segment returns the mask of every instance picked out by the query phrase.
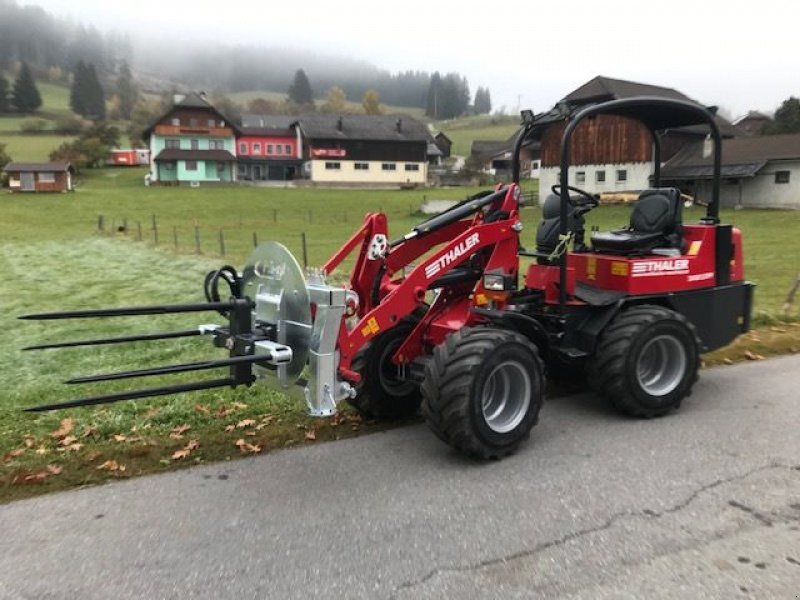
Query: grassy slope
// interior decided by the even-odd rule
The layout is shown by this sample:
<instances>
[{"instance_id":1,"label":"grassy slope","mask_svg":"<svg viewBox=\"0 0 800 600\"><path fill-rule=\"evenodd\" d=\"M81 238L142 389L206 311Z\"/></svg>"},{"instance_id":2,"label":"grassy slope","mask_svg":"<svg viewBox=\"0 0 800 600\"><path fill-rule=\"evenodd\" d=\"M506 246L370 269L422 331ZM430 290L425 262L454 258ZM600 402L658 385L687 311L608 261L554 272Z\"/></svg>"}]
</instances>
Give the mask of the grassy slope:
<instances>
[{"instance_id":1,"label":"grassy slope","mask_svg":"<svg viewBox=\"0 0 800 600\"><path fill-rule=\"evenodd\" d=\"M225 261L240 266L250 250L253 229L262 239L280 239L299 255L299 231L308 232L310 263L320 264L358 225L364 212L381 208L389 213L393 236L405 232L421 218L412 214L424 194L461 199L467 190L443 190L418 192L253 188L242 187L144 188L141 184L142 170L106 169L84 177L77 193L64 195L0 195L0 271L0 297L4 298L0 321L4 334L0 347L0 377L5 383L0 415L0 501L70 486L170 468L174 465L239 456L235 443L239 438L268 449L305 441L306 430L314 429L317 440L340 437L373 427L355 422L306 419L297 403L259 388L232 391L222 390L52 414L26 415L19 409L46 402L129 388L129 384L100 384L84 390L59 384L70 376L194 360L216 355L205 340L171 341L103 348L20 353L20 347L49 340L75 339L126 332L189 328L199 322L215 321L214 315L56 322L49 324L15 321L14 316L25 312L148 303L201 301L202 274ZM800 212L742 211L722 215L744 228L748 276L759 284L756 310L775 315L798 268ZM730 351L738 359L748 349L764 354L769 345L786 351L800 345L800 326L782 325L756 339L746 338ZM158 216L161 246L153 249L152 232L145 226L143 242L134 241L136 233L101 236L95 232L97 214L105 214L107 220L150 223L152 213ZM78 449L66 451L50 434L67 415L75 419ZM608 229L627 220L627 207L604 207L592 213L590 223ZM531 246L540 211L525 208L523 241ZM193 219L197 220L206 249L204 255L193 256ZM170 456L194 438L201 444L187 459L173 460ZM48 465L64 470L32 485L21 485ZM225 225L227 256L217 257L216 234ZM181 253L175 254L172 248L172 226L180 227ZM96 469L109 459L126 466L125 472ZM184 424L192 428L179 439L170 438L172 428ZM685 220L697 220L699 209L690 209ZM157 379L132 384L136 386L159 385ZM727 354L707 358L709 362L721 362ZM272 223L272 209L278 210L278 223ZM8 453L26 448L19 457ZM86 427L93 434L81 438Z\"/></svg>"},{"instance_id":2,"label":"grassy slope","mask_svg":"<svg viewBox=\"0 0 800 600\"><path fill-rule=\"evenodd\" d=\"M442 131L453 141L452 154L469 156L471 143L476 140L504 140L510 137L519 127L519 119L515 117L496 117L484 115L437 122L433 125L438 131Z\"/></svg>"},{"instance_id":3,"label":"grassy slope","mask_svg":"<svg viewBox=\"0 0 800 600\"><path fill-rule=\"evenodd\" d=\"M54 119L69 113L69 89L64 86L41 82L36 83L43 101L42 107L36 114L22 116L18 115L6 116L0 116L0 142L7 145L6 151L14 161L46 161L51 151L65 141L70 141L72 137L53 134L23 134L19 129L23 121L33 118L41 118L48 121L47 131L52 129Z\"/></svg>"}]
</instances>

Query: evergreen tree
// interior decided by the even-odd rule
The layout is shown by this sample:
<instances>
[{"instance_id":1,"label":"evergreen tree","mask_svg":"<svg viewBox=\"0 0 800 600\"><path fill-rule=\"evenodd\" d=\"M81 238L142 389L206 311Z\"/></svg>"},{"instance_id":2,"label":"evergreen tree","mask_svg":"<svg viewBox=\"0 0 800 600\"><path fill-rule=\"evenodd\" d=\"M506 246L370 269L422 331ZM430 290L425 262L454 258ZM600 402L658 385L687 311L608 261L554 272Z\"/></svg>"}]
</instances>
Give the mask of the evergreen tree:
<instances>
[{"instance_id":1,"label":"evergreen tree","mask_svg":"<svg viewBox=\"0 0 800 600\"><path fill-rule=\"evenodd\" d=\"M765 125L764 134L768 135L800 132L800 99L792 96L783 102L780 107L776 110L773 121Z\"/></svg>"},{"instance_id":2,"label":"evergreen tree","mask_svg":"<svg viewBox=\"0 0 800 600\"><path fill-rule=\"evenodd\" d=\"M436 71L431 77L428 90L425 115L435 119L439 117L439 97L441 93L441 75Z\"/></svg>"},{"instance_id":3,"label":"evergreen tree","mask_svg":"<svg viewBox=\"0 0 800 600\"><path fill-rule=\"evenodd\" d=\"M138 99L138 89L134 81L129 67L127 62L123 61L120 67L115 90L116 94L119 99L119 117L124 120L130 119L133 109Z\"/></svg>"},{"instance_id":4,"label":"evergreen tree","mask_svg":"<svg viewBox=\"0 0 800 600\"><path fill-rule=\"evenodd\" d=\"M12 105L20 112L25 113L35 112L42 104L42 100L30 70L27 63L23 62L14 84L11 101Z\"/></svg>"},{"instance_id":5,"label":"evergreen tree","mask_svg":"<svg viewBox=\"0 0 800 600\"><path fill-rule=\"evenodd\" d=\"M86 77L85 86L85 106L86 114L84 116L93 120L104 120L106 116L106 109L104 92L97 75L94 64L87 64L85 72Z\"/></svg>"},{"instance_id":6,"label":"evergreen tree","mask_svg":"<svg viewBox=\"0 0 800 600\"><path fill-rule=\"evenodd\" d=\"M0 113L6 113L11 111L11 106L9 100L9 88L7 80L0 74Z\"/></svg>"},{"instance_id":7,"label":"evergreen tree","mask_svg":"<svg viewBox=\"0 0 800 600\"><path fill-rule=\"evenodd\" d=\"M369 115L378 115L384 113L380 105L380 100L378 92L374 89L370 89L365 92L362 101L362 105L366 114Z\"/></svg>"},{"instance_id":8,"label":"evergreen tree","mask_svg":"<svg viewBox=\"0 0 800 600\"><path fill-rule=\"evenodd\" d=\"M298 69L294 76L293 82L288 90L288 96L291 101L299 105L313 105L313 92L309 81L303 69Z\"/></svg>"},{"instance_id":9,"label":"evergreen tree","mask_svg":"<svg viewBox=\"0 0 800 600\"><path fill-rule=\"evenodd\" d=\"M71 85L69 102L70 108L73 112L82 116L86 116L87 112L87 73L86 66L83 61L78 61L73 71L73 80Z\"/></svg>"},{"instance_id":10,"label":"evergreen tree","mask_svg":"<svg viewBox=\"0 0 800 600\"><path fill-rule=\"evenodd\" d=\"M474 105L475 114L487 114L491 112L491 102L490 93L488 88L478 87L475 94Z\"/></svg>"}]
</instances>

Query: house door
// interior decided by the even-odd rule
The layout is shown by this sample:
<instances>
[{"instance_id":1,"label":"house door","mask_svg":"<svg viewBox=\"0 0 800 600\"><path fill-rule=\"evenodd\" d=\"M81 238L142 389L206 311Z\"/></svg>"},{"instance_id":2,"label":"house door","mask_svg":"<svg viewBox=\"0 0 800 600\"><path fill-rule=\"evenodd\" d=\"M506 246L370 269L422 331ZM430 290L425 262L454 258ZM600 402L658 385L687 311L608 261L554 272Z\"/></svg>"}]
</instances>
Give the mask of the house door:
<instances>
[{"instance_id":1,"label":"house door","mask_svg":"<svg viewBox=\"0 0 800 600\"><path fill-rule=\"evenodd\" d=\"M35 173L20 173L21 183L21 191L35 191L35 185L34 181Z\"/></svg>"},{"instance_id":2,"label":"house door","mask_svg":"<svg viewBox=\"0 0 800 600\"><path fill-rule=\"evenodd\" d=\"M262 173L261 166L259 165L254 165L252 166L253 178L255 180L261 180L262 178Z\"/></svg>"}]
</instances>

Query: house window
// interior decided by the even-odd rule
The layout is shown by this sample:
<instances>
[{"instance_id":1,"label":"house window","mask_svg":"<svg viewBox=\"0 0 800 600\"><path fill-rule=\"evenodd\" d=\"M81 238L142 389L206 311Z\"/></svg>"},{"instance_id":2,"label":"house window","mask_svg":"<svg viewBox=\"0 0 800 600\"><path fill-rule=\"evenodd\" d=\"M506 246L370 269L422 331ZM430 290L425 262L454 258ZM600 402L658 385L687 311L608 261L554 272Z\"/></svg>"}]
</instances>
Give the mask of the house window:
<instances>
[{"instance_id":1,"label":"house window","mask_svg":"<svg viewBox=\"0 0 800 600\"><path fill-rule=\"evenodd\" d=\"M267 150L268 151L266 151L268 155L272 155L274 151L273 149L273 145L271 144L269 144L266 146Z\"/></svg>"},{"instance_id":2,"label":"house window","mask_svg":"<svg viewBox=\"0 0 800 600\"><path fill-rule=\"evenodd\" d=\"M775 184L786 184L790 182L790 171L786 170L781 171L775 171Z\"/></svg>"},{"instance_id":3,"label":"house window","mask_svg":"<svg viewBox=\"0 0 800 600\"><path fill-rule=\"evenodd\" d=\"M38 174L38 181L41 183L55 183L55 173L49 172L42 172Z\"/></svg>"},{"instance_id":4,"label":"house window","mask_svg":"<svg viewBox=\"0 0 800 600\"><path fill-rule=\"evenodd\" d=\"M208 119L207 124L209 128L211 128L215 127L216 124L214 119Z\"/></svg>"},{"instance_id":5,"label":"house window","mask_svg":"<svg viewBox=\"0 0 800 600\"><path fill-rule=\"evenodd\" d=\"M192 160L190 161L185 161L185 170L188 171L196 171L197 169L197 161Z\"/></svg>"},{"instance_id":6,"label":"house window","mask_svg":"<svg viewBox=\"0 0 800 600\"><path fill-rule=\"evenodd\" d=\"M595 174L595 179L596 183L604 183L606 180L606 174L604 170L597 170Z\"/></svg>"},{"instance_id":7,"label":"house window","mask_svg":"<svg viewBox=\"0 0 800 600\"><path fill-rule=\"evenodd\" d=\"M382 163L381 167L383 171L395 171L396 169L396 164L394 163Z\"/></svg>"},{"instance_id":8,"label":"house window","mask_svg":"<svg viewBox=\"0 0 800 600\"><path fill-rule=\"evenodd\" d=\"M406 164L405 167L405 171L419 171L419 165L417 164Z\"/></svg>"},{"instance_id":9,"label":"house window","mask_svg":"<svg viewBox=\"0 0 800 600\"><path fill-rule=\"evenodd\" d=\"M585 178L586 180L585 174L586 176L585 171L577 171L576 174L576 184L580 185L581 184L585 184Z\"/></svg>"},{"instance_id":10,"label":"house window","mask_svg":"<svg viewBox=\"0 0 800 600\"><path fill-rule=\"evenodd\" d=\"M355 162L354 165L355 170L362 170L364 171L369 170L369 163L365 162Z\"/></svg>"},{"instance_id":11,"label":"house window","mask_svg":"<svg viewBox=\"0 0 800 600\"><path fill-rule=\"evenodd\" d=\"M627 180L627 170L623 169L621 169L616 171L616 181L619 182L626 182Z\"/></svg>"},{"instance_id":12,"label":"house window","mask_svg":"<svg viewBox=\"0 0 800 600\"><path fill-rule=\"evenodd\" d=\"M198 150L199 148L199 140L195 139L192 139L190 145L191 149L194 150Z\"/></svg>"},{"instance_id":13,"label":"house window","mask_svg":"<svg viewBox=\"0 0 800 600\"><path fill-rule=\"evenodd\" d=\"M246 154L247 154L247 144L245 143L240 143L239 146L239 153L243 155Z\"/></svg>"},{"instance_id":14,"label":"house window","mask_svg":"<svg viewBox=\"0 0 800 600\"><path fill-rule=\"evenodd\" d=\"M284 153L288 155L292 154L291 153L291 146L287 144L285 145L284 146Z\"/></svg>"},{"instance_id":15,"label":"house window","mask_svg":"<svg viewBox=\"0 0 800 600\"><path fill-rule=\"evenodd\" d=\"M180 140L176 139L167 139L165 142L165 148L170 149L179 149L180 147Z\"/></svg>"},{"instance_id":16,"label":"house window","mask_svg":"<svg viewBox=\"0 0 800 600\"><path fill-rule=\"evenodd\" d=\"M341 168L341 163L339 162L326 162L325 165L325 169L328 170L340 170Z\"/></svg>"},{"instance_id":17,"label":"house window","mask_svg":"<svg viewBox=\"0 0 800 600\"><path fill-rule=\"evenodd\" d=\"M282 145L279 144L275 146L276 154L281 156L283 148Z\"/></svg>"},{"instance_id":18,"label":"house window","mask_svg":"<svg viewBox=\"0 0 800 600\"><path fill-rule=\"evenodd\" d=\"M225 173L225 163L223 162L218 162L217 165L217 175L220 179L224 177Z\"/></svg>"},{"instance_id":19,"label":"house window","mask_svg":"<svg viewBox=\"0 0 800 600\"><path fill-rule=\"evenodd\" d=\"M224 140L220 140L212 139L213 140L209 140L209 149L214 150L224 150L225 148L224 144ZM244 152L246 152L246 145L245 148Z\"/></svg>"},{"instance_id":20,"label":"house window","mask_svg":"<svg viewBox=\"0 0 800 600\"><path fill-rule=\"evenodd\" d=\"M253 154L258 155L262 154L261 153L261 144L259 143L254 143L253 146Z\"/></svg>"},{"instance_id":21,"label":"house window","mask_svg":"<svg viewBox=\"0 0 800 600\"><path fill-rule=\"evenodd\" d=\"M171 119L171 124L174 126L180 126L180 119L177 117L175 117Z\"/></svg>"}]
</instances>

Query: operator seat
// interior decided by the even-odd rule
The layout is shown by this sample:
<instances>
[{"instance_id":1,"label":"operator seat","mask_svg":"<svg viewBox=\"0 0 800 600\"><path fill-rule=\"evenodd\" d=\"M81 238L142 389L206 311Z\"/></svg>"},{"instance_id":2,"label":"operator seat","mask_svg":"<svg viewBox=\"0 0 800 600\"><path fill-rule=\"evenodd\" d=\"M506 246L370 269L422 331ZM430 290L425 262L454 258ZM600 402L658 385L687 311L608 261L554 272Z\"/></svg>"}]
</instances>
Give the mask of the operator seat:
<instances>
[{"instance_id":1,"label":"operator seat","mask_svg":"<svg viewBox=\"0 0 800 600\"><path fill-rule=\"evenodd\" d=\"M546 256L541 255L550 255L558 248L560 231L560 217L561 197L554 194L548 194L542 206L542 218L537 228L536 241L537 254L540 255L537 259L538 264L558 264L558 258L550 259ZM582 216L576 216L573 208L569 205L568 212L567 231L573 231L578 224L583 225L584 221Z\"/></svg>"},{"instance_id":2,"label":"operator seat","mask_svg":"<svg viewBox=\"0 0 800 600\"><path fill-rule=\"evenodd\" d=\"M594 252L622 255L640 255L652 253L655 248L676 249L682 253L684 244L682 225L682 204L679 190L675 188L660 188L646 190L641 193L631 214L630 224L628 228L609 232L597 232L590 235Z\"/></svg>"}]
</instances>

